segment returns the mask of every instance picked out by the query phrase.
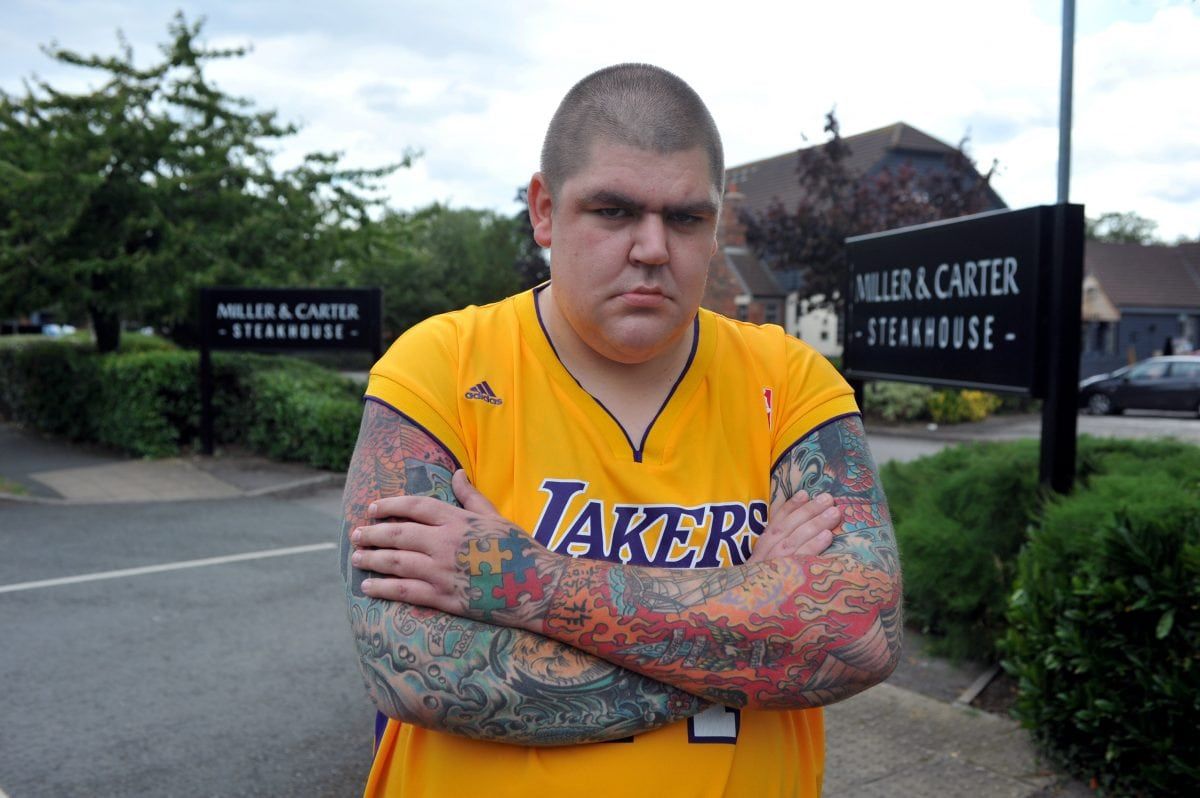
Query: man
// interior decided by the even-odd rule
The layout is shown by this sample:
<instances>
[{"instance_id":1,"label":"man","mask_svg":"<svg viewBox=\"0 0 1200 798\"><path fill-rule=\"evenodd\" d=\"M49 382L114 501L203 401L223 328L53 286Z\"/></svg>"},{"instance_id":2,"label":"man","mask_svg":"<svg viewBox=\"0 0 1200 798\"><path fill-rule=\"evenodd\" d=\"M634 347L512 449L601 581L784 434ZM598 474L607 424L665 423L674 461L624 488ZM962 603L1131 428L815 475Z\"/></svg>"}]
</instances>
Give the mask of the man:
<instances>
[{"instance_id":1,"label":"man","mask_svg":"<svg viewBox=\"0 0 1200 798\"><path fill-rule=\"evenodd\" d=\"M823 759L822 707L885 679L897 661L900 631L899 567L887 511L849 387L823 358L779 329L738 323L699 309L716 234L723 184L723 157L717 130L699 97L678 78L654 66L622 65L597 72L573 87L554 116L528 195L535 238L551 250L551 283L496 304L435 317L404 334L373 370L359 440L347 480L343 556L353 626L369 693L388 721L366 790L373 795L813 796L819 794Z\"/></svg>"}]
</instances>

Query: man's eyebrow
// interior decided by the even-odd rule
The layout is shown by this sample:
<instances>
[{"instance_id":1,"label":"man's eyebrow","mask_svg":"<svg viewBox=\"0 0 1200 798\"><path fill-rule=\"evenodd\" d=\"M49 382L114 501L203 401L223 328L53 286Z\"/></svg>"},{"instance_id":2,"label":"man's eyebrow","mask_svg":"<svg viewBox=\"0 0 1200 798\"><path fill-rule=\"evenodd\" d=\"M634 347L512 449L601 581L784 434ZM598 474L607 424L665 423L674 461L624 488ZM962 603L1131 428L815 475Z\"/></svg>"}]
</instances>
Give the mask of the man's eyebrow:
<instances>
[{"instance_id":1,"label":"man's eyebrow","mask_svg":"<svg viewBox=\"0 0 1200 798\"><path fill-rule=\"evenodd\" d=\"M643 204L626 195L615 191L602 189L584 197L581 204L586 205L605 205L618 207L629 210L640 211L644 210Z\"/></svg>"},{"instance_id":2,"label":"man's eyebrow","mask_svg":"<svg viewBox=\"0 0 1200 798\"><path fill-rule=\"evenodd\" d=\"M610 190L599 190L583 198L582 205L604 205L616 207L638 212L645 212L644 204L622 193ZM705 199L694 202L666 206L663 210L664 214L685 215L716 215L718 211L716 203L709 199Z\"/></svg>"},{"instance_id":3,"label":"man's eyebrow","mask_svg":"<svg viewBox=\"0 0 1200 798\"><path fill-rule=\"evenodd\" d=\"M718 212L717 206L713 201L705 199L700 201L678 205L672 205L664 208L664 212L669 214L707 216L715 216Z\"/></svg>"}]
</instances>

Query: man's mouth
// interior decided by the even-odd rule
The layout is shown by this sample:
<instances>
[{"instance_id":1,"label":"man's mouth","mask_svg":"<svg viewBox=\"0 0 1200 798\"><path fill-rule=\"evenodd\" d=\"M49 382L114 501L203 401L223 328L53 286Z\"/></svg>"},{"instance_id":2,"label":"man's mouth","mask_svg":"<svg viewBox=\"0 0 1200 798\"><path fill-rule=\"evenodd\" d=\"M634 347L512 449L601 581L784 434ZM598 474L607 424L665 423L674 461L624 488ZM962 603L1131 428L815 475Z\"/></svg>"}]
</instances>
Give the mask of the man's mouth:
<instances>
[{"instance_id":1,"label":"man's mouth","mask_svg":"<svg viewBox=\"0 0 1200 798\"><path fill-rule=\"evenodd\" d=\"M626 302L637 307L656 307L662 304L666 299L662 291L658 287L642 286L638 286L624 292L621 296Z\"/></svg>"}]
</instances>

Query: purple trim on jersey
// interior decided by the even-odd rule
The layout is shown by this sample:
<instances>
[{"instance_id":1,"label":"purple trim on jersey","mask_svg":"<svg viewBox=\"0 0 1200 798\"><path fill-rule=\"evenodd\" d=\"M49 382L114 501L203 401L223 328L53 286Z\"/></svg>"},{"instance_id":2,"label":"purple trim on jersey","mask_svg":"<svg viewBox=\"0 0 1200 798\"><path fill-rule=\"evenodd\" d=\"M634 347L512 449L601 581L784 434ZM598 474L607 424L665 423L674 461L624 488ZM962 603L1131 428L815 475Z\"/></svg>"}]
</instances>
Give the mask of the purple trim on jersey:
<instances>
[{"instance_id":1,"label":"purple trim on jersey","mask_svg":"<svg viewBox=\"0 0 1200 798\"><path fill-rule=\"evenodd\" d=\"M374 726L374 744L373 753L377 753L387 726L388 718L381 712L377 711Z\"/></svg>"},{"instance_id":2,"label":"purple trim on jersey","mask_svg":"<svg viewBox=\"0 0 1200 798\"><path fill-rule=\"evenodd\" d=\"M664 410L688 372L694 360L698 348L699 332L699 319L698 314L693 321L693 342L685 366L671 388L667 396L648 426L643 436L640 447L635 453L635 460L641 463L641 455L649 435L655 423Z\"/></svg>"},{"instance_id":3,"label":"purple trim on jersey","mask_svg":"<svg viewBox=\"0 0 1200 798\"><path fill-rule=\"evenodd\" d=\"M537 298L542 288L540 286L534 293L535 314L548 344L562 367L583 391L589 395L610 418L614 421L625 437L632 451L634 462L642 463L644 448L649 435L655 423L664 410L691 367L698 349L699 329L699 316L694 317L693 328L693 342L685 365L660 407L645 430L640 445L635 446L624 427L603 402L586 390L572 372L565 366L549 334L542 316Z\"/></svg>"},{"instance_id":4,"label":"purple trim on jersey","mask_svg":"<svg viewBox=\"0 0 1200 798\"><path fill-rule=\"evenodd\" d=\"M861 418L861 413L854 412L839 415L831 418L813 428L803 435L796 439L777 459L772 465L769 473L773 474L778 465L784 460L793 449L808 437L818 430L830 424L843 419L857 416Z\"/></svg>"},{"instance_id":5,"label":"purple trim on jersey","mask_svg":"<svg viewBox=\"0 0 1200 798\"><path fill-rule=\"evenodd\" d=\"M364 401L372 401L394 412L424 433L441 447L450 458L454 464L456 469L461 469L462 467L451 449L442 442L438 437L417 421L408 415L383 400L373 396L368 395L364 397Z\"/></svg>"}]
</instances>

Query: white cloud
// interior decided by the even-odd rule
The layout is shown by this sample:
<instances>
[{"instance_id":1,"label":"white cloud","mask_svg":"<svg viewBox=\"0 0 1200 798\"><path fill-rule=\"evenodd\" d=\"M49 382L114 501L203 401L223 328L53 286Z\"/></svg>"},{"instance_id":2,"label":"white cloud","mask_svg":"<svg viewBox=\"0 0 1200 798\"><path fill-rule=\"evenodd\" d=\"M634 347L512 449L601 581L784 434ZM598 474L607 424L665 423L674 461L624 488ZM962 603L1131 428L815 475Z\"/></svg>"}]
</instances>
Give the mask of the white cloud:
<instances>
[{"instance_id":1,"label":"white cloud","mask_svg":"<svg viewBox=\"0 0 1200 798\"><path fill-rule=\"evenodd\" d=\"M823 139L823 114L836 103L844 134L904 121L952 143L969 133L972 153L982 166L1001 161L996 187L1013 207L1053 201L1056 182L1060 5L1058 0L993 0L967 3L938 0L779 3L772 0L688 3L619 0L604 4L558 2L436 2L245 3L212 0L183 3L190 19L207 12L206 35L213 45L254 43L250 56L212 69L220 85L305 126L282 150L280 164L294 163L306 150L344 150L349 166L371 166L398 160L408 147L423 149L423 159L387 181L395 206L411 207L439 200L512 212L511 196L536 167L541 137L556 103L574 81L597 67L623 60L651 61L679 73L705 97L722 130L730 164L763 158ZM1200 234L1200 157L1195 150L1200 108L1192 99L1200 80L1200 7L1194 2L1108 0L1078 4L1072 199L1087 202L1090 211L1133 210L1158 221L1163 235ZM115 28L123 27L145 61L164 37L169 12L145 0L37 3L27 0L6 7L0 30L0 87L19 91L19 79L35 69L54 82L81 82L80 72L54 67L35 46L54 38L78 50L113 52Z\"/></svg>"}]
</instances>

